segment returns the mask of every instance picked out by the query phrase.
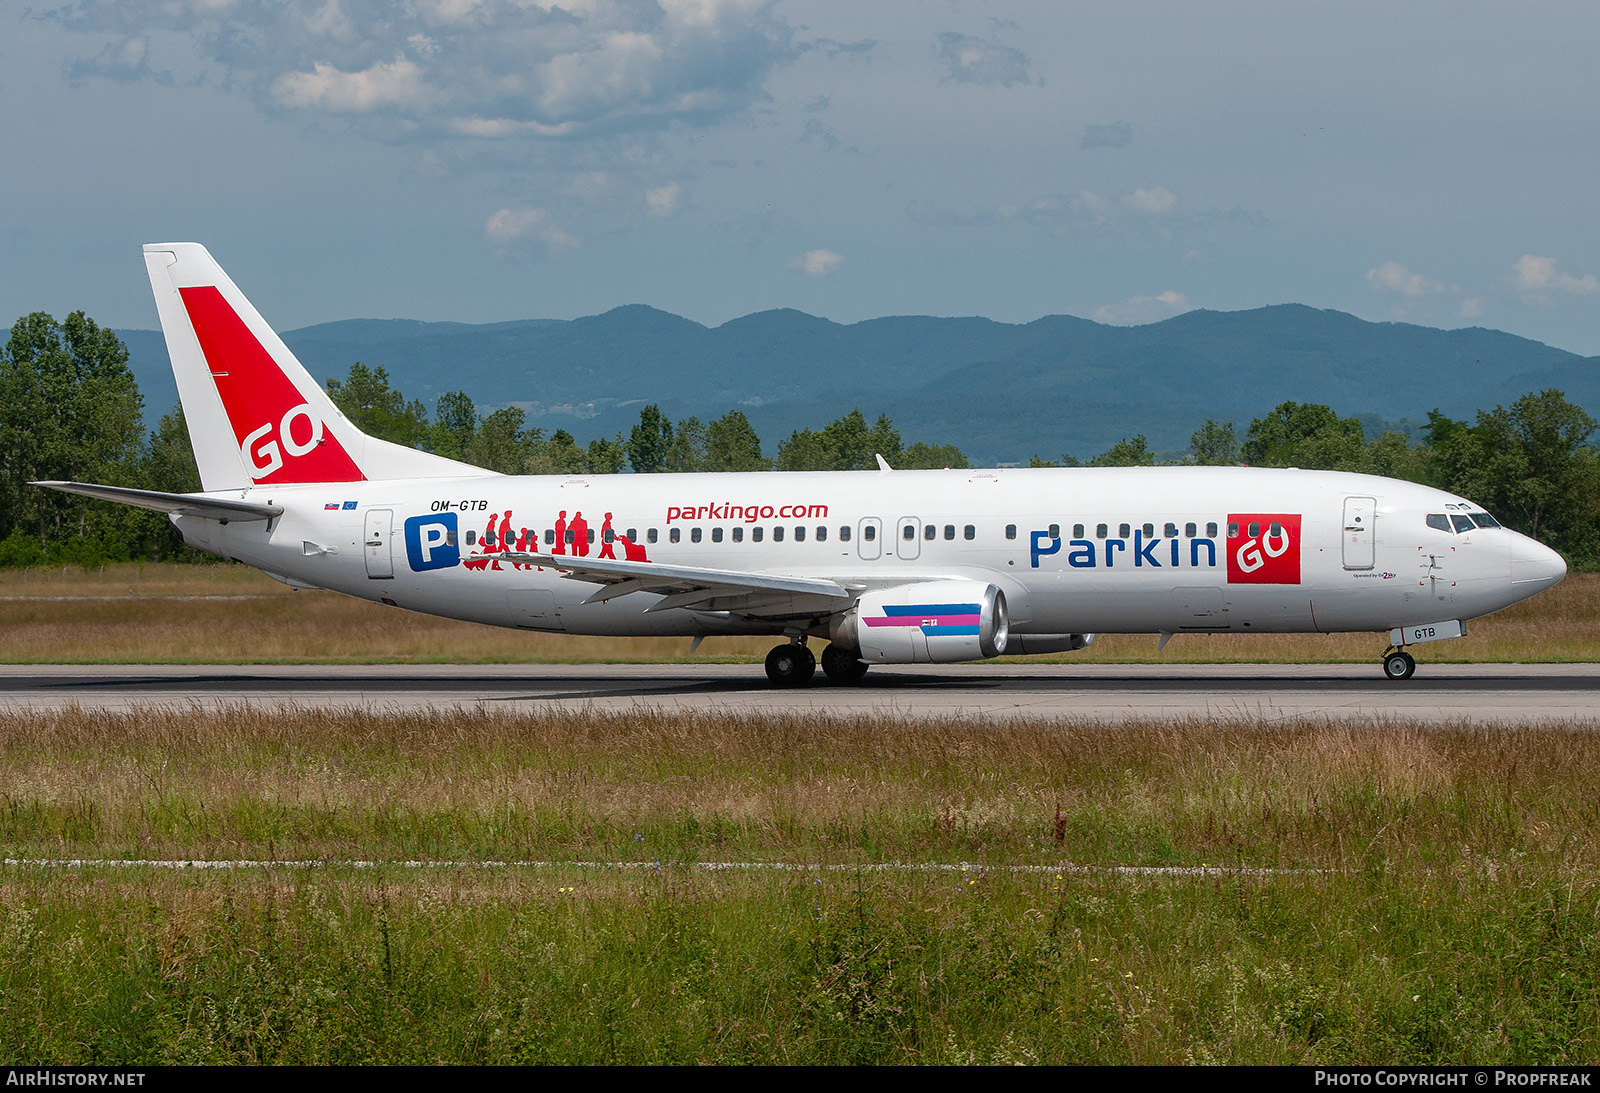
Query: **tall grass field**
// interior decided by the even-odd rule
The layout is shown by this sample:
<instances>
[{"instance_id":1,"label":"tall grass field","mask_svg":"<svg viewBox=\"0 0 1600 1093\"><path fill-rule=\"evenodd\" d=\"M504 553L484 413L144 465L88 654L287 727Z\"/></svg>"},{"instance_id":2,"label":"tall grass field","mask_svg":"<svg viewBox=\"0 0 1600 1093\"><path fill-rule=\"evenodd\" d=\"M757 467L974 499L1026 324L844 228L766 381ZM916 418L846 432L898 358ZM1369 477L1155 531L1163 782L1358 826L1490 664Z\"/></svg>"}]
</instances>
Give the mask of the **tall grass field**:
<instances>
[{"instance_id":1,"label":"tall grass field","mask_svg":"<svg viewBox=\"0 0 1600 1093\"><path fill-rule=\"evenodd\" d=\"M122 565L86 570L75 567L0 571L0 663L557 662L628 662L714 660L760 663L774 642L770 637L710 637L691 659L688 638L604 638L524 632L426 616L326 592L294 591L254 570L238 565ZM1469 623L1469 635L1427 647L1431 662L1600 662L1600 574L1574 574L1547 592L1503 612ZM1158 654L1154 635L1103 635L1089 649L1028 662L1372 662L1383 649L1384 637L1365 633L1337 635L1180 635Z\"/></svg>"},{"instance_id":2,"label":"tall grass field","mask_svg":"<svg viewBox=\"0 0 1600 1093\"><path fill-rule=\"evenodd\" d=\"M1428 728L1399 724L1059 724L687 714L294 712L0 713L0 1057L17 1064L162 1063L1592 1063L1600 1051L1600 736L1571 729Z\"/></svg>"}]
</instances>

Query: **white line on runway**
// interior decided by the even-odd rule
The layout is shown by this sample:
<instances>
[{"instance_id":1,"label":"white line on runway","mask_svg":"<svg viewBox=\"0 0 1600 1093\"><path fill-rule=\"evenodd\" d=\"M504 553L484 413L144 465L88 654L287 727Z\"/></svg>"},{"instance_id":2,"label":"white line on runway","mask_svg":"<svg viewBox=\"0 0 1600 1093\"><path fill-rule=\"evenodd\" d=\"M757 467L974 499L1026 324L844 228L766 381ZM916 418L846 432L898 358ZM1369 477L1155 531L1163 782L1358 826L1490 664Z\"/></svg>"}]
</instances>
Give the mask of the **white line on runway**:
<instances>
[{"instance_id":1,"label":"white line on runway","mask_svg":"<svg viewBox=\"0 0 1600 1093\"><path fill-rule=\"evenodd\" d=\"M5 859L0 864L16 867L58 869L121 868L216 871L282 868L293 869L509 869L664 870L674 867L714 871L765 871L833 873L891 872L981 874L986 873L1176 877L1320 875L1329 870L1202 866L1180 867L1061 865L987 865L976 863L863 863L858 865L773 862L558 861L511 860L443 861L405 860L136 860L114 859Z\"/></svg>"}]
</instances>

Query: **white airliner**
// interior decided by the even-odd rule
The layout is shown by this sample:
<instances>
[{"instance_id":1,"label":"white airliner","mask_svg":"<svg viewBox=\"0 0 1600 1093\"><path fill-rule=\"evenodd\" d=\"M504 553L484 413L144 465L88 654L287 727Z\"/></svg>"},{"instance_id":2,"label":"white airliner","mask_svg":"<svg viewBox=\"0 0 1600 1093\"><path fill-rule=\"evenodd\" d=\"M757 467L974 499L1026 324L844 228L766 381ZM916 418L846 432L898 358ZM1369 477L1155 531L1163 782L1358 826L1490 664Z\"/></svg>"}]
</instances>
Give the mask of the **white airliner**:
<instances>
[{"instance_id":1,"label":"white airliner","mask_svg":"<svg viewBox=\"0 0 1600 1093\"><path fill-rule=\"evenodd\" d=\"M1382 665L1389 678L1410 678L1416 666L1407 646L1465 634L1465 621L1503 609L1559 582L1567 568L1557 552L1505 527L1469 500L1421 485L1354 473L1244 468L1039 469L898 471L859 472L505 476L367 436L345 418L204 248L194 243L146 244L144 254L203 485L200 494L171 494L61 481L38 484L167 512L189 545L254 566L297 588L322 588L411 610L518 629L602 635L685 635L768 634L786 639L767 657L766 672L776 685L806 684L817 666L807 639L827 639L821 666L834 682L858 681L870 665L945 662L1080 649L1101 632L1180 634L1383 631L1389 638Z\"/></svg>"}]
</instances>

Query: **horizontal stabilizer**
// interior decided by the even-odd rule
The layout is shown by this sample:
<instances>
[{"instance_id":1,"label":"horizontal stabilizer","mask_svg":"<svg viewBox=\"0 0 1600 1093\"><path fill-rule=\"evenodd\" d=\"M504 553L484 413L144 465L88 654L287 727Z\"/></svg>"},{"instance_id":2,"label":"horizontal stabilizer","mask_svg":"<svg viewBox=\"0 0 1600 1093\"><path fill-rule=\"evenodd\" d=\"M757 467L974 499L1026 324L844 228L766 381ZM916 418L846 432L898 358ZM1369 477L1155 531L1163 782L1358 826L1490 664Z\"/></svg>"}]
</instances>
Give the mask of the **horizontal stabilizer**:
<instances>
[{"instance_id":1,"label":"horizontal stabilizer","mask_svg":"<svg viewBox=\"0 0 1600 1093\"><path fill-rule=\"evenodd\" d=\"M212 497L202 494L179 494L93 484L56 481L38 481L29 484L177 515L194 516L223 521L270 520L284 512L283 506Z\"/></svg>"}]
</instances>

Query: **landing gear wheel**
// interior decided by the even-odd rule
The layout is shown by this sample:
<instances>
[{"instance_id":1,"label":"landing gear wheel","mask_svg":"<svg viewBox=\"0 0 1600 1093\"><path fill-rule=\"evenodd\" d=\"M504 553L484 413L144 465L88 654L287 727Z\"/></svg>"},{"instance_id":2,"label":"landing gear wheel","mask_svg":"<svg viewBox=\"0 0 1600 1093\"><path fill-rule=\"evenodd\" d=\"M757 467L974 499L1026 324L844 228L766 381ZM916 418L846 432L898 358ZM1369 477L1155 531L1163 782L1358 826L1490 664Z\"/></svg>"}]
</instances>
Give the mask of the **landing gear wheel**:
<instances>
[{"instance_id":1,"label":"landing gear wheel","mask_svg":"<svg viewBox=\"0 0 1600 1093\"><path fill-rule=\"evenodd\" d=\"M821 658L821 665L825 674L835 683L846 684L854 683L862 679L868 669L868 665L859 659L856 651L831 643L824 651Z\"/></svg>"},{"instance_id":2,"label":"landing gear wheel","mask_svg":"<svg viewBox=\"0 0 1600 1093\"><path fill-rule=\"evenodd\" d=\"M765 662L766 673L770 681L777 686L801 686L809 682L816 670L816 659L806 646L795 644L778 645L770 651Z\"/></svg>"},{"instance_id":3,"label":"landing gear wheel","mask_svg":"<svg viewBox=\"0 0 1600 1093\"><path fill-rule=\"evenodd\" d=\"M1403 651L1396 651L1386 655L1383 664L1386 676L1392 680L1403 680L1411 678L1415 671L1416 665L1414 658L1409 654Z\"/></svg>"}]
</instances>

